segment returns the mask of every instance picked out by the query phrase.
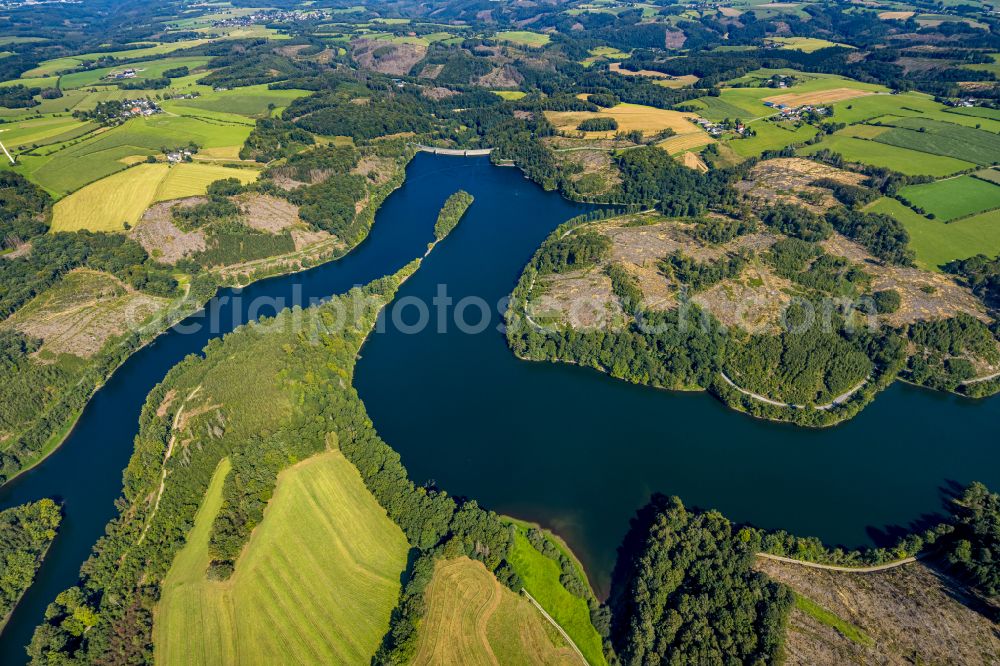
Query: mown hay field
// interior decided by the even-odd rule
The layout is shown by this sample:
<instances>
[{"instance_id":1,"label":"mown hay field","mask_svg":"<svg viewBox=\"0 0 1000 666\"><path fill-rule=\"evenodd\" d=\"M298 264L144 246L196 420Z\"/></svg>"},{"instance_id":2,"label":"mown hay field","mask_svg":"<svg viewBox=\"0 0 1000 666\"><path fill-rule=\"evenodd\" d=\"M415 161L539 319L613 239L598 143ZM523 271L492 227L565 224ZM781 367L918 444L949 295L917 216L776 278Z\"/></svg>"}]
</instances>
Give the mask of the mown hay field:
<instances>
[{"instance_id":1,"label":"mown hay field","mask_svg":"<svg viewBox=\"0 0 1000 666\"><path fill-rule=\"evenodd\" d=\"M408 550L406 539L365 487L356 469L336 450L310 458L282 472L268 507L228 581L209 581L204 574L209 563L208 540L213 519L221 506L223 482L230 465L224 459L215 473L184 548L177 555L163 583L161 600L155 610L153 633L155 662L161 666L233 664L355 664L367 666L389 626L389 617L396 604Z\"/></svg>"},{"instance_id":2,"label":"mown hay field","mask_svg":"<svg viewBox=\"0 0 1000 666\"><path fill-rule=\"evenodd\" d=\"M912 204L934 215L936 219L947 221L1000 207L1000 185L968 175L924 184L914 185L902 188L898 193Z\"/></svg>"},{"instance_id":3,"label":"mown hay field","mask_svg":"<svg viewBox=\"0 0 1000 666\"><path fill-rule=\"evenodd\" d=\"M90 184L57 202L53 208L51 231L75 231L83 229L94 231L123 231L126 224L134 226L148 207L156 202L203 194L210 183L220 179L232 177L247 183L255 180L259 172L252 169L240 169L201 163L185 163L169 166L165 163L147 164L143 163Z\"/></svg>"},{"instance_id":4,"label":"mown hay field","mask_svg":"<svg viewBox=\"0 0 1000 666\"><path fill-rule=\"evenodd\" d=\"M668 151L672 155L703 146L715 142L714 138L703 132L683 134L669 138L657 144L661 148Z\"/></svg>"},{"instance_id":5,"label":"mown hay field","mask_svg":"<svg viewBox=\"0 0 1000 666\"><path fill-rule=\"evenodd\" d=\"M585 137L589 139L613 137L616 132L638 130L648 137L666 129L671 129L679 135L688 134L705 134L692 120L699 118L696 114L662 109L642 105L622 103L613 107L602 109L597 112L566 112L545 111L546 117L560 130L572 133L577 132L577 126L584 120L595 118L613 118L618 124L618 129L610 131L584 132Z\"/></svg>"},{"instance_id":6,"label":"mown hay field","mask_svg":"<svg viewBox=\"0 0 1000 666\"><path fill-rule=\"evenodd\" d=\"M0 140L10 149L37 144L39 145L69 139L97 128L96 124L79 120L69 116L49 116L5 124L0 131Z\"/></svg>"},{"instance_id":7,"label":"mown hay field","mask_svg":"<svg viewBox=\"0 0 1000 666\"><path fill-rule=\"evenodd\" d=\"M926 175L938 177L948 176L975 166L973 163L951 157L936 155L887 144L879 141L871 141L843 135L834 134L826 137L819 143L799 149L798 153L802 155L810 155L824 149L841 154L847 161L889 168L908 175Z\"/></svg>"},{"instance_id":8,"label":"mown hay field","mask_svg":"<svg viewBox=\"0 0 1000 666\"><path fill-rule=\"evenodd\" d=\"M910 236L910 245L916 253L918 267L938 271L940 266L956 259L963 259L982 253L992 257L1000 253L1000 211L992 211L948 223L937 220L931 220L918 214L895 199L881 198L864 209L870 212L884 213L894 217L905 226Z\"/></svg>"},{"instance_id":9,"label":"mown hay field","mask_svg":"<svg viewBox=\"0 0 1000 666\"><path fill-rule=\"evenodd\" d=\"M579 658L558 632L529 601L501 585L481 563L464 557L437 562L432 579L426 590L426 611L420 626L414 665L461 664L471 666L496 664L545 664L576 665L580 663Z\"/></svg>"}]
</instances>

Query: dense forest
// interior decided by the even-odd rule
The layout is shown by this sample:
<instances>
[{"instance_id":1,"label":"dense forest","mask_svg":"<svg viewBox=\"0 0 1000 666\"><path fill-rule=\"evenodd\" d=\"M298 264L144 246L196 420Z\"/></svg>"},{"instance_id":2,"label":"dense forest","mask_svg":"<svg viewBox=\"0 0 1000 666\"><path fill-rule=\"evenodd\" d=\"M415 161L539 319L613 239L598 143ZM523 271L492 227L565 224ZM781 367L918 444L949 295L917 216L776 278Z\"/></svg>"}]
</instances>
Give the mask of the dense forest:
<instances>
[{"instance_id":1,"label":"dense forest","mask_svg":"<svg viewBox=\"0 0 1000 666\"><path fill-rule=\"evenodd\" d=\"M678 498L655 495L633 525L616 568L617 588L613 589L610 604L613 612L612 639L622 664L704 664L708 663L771 664L780 660L787 618L793 599L791 591L751 569L755 552L726 518L715 511L700 512L687 509Z\"/></svg>"},{"instance_id":2,"label":"dense forest","mask_svg":"<svg viewBox=\"0 0 1000 666\"><path fill-rule=\"evenodd\" d=\"M6 622L9 615L22 595L32 583L46 553L56 535L62 516L59 506L52 499L43 499L38 501L8 509L0 512L0 631Z\"/></svg>"},{"instance_id":3,"label":"dense forest","mask_svg":"<svg viewBox=\"0 0 1000 666\"><path fill-rule=\"evenodd\" d=\"M448 197L440 211L434 227L434 234L436 239L440 240L447 236L457 225L468 209L472 204L474 200L473 196L463 190L459 190Z\"/></svg>"}]
</instances>

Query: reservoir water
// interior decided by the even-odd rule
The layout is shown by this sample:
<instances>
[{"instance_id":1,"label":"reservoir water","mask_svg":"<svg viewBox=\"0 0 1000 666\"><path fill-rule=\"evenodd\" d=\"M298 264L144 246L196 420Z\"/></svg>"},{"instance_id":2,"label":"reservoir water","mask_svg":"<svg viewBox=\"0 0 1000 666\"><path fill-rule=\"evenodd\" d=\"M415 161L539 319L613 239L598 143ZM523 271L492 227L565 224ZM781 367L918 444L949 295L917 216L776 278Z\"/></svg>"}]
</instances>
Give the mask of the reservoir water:
<instances>
[{"instance_id":1,"label":"reservoir water","mask_svg":"<svg viewBox=\"0 0 1000 666\"><path fill-rule=\"evenodd\" d=\"M890 541L893 533L940 511L948 488L977 479L1000 488L1000 399L975 402L896 384L851 422L828 430L816 431L761 422L729 410L708 395L672 393L629 385L583 368L516 360L498 329L497 303L508 294L534 249L557 224L586 210L530 183L515 169L492 167L486 159L419 155L410 164L406 183L385 201L368 239L345 258L299 274L263 281L240 291L224 289L209 307L219 312L217 327L196 333L171 331L129 359L94 397L64 445L39 466L0 489L0 509L49 496L64 501L65 521L37 577L0 637L0 664L24 663L24 649L49 602L77 580L79 569L113 513L145 396L176 362L254 315L338 293L398 269L425 251L439 207L459 187L477 198L460 225L426 258L421 270L403 285L384 329L373 334L362 350L354 381L381 436L400 453L414 481L432 480L451 493L473 497L492 509L545 524L567 539L587 566L597 587L603 590L630 517L654 491L679 495L688 505L717 508L733 519L820 537L830 543L854 546ZM431 303L443 287L454 304L471 295L493 306L490 325L479 333L432 325L417 333L409 329L418 307L398 307L409 302ZM468 307L465 320L475 325L479 310ZM261 297L273 299L274 305L257 310Z\"/></svg>"}]
</instances>

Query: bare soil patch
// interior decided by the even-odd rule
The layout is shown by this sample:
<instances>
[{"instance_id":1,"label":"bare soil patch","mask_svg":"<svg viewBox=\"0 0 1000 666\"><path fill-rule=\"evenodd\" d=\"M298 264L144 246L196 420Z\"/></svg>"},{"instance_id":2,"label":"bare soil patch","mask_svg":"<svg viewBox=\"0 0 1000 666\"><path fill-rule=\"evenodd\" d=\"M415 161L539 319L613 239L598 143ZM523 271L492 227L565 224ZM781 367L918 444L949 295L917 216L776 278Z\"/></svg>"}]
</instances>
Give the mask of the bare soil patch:
<instances>
[{"instance_id":1,"label":"bare soil patch","mask_svg":"<svg viewBox=\"0 0 1000 666\"><path fill-rule=\"evenodd\" d=\"M531 300L530 315L536 323L543 325L551 321L580 330L593 329L609 329L622 324L622 311L613 293L610 280L599 267L586 270L548 276L538 279L541 295Z\"/></svg>"},{"instance_id":2,"label":"bare soil patch","mask_svg":"<svg viewBox=\"0 0 1000 666\"><path fill-rule=\"evenodd\" d=\"M279 233L299 223L298 207L283 199L268 195L256 194L248 194L237 196L235 200L241 211L240 222L254 229L271 233Z\"/></svg>"},{"instance_id":3,"label":"bare soil patch","mask_svg":"<svg viewBox=\"0 0 1000 666\"><path fill-rule=\"evenodd\" d=\"M433 80L440 74L444 67L444 64L429 64L424 66L419 75L422 78Z\"/></svg>"},{"instance_id":4,"label":"bare soil patch","mask_svg":"<svg viewBox=\"0 0 1000 666\"><path fill-rule=\"evenodd\" d=\"M60 354L68 354L88 358L100 351L107 341L139 326L168 303L167 299L155 297L135 291L110 274L88 269L76 269L68 273L57 283L37 296L3 323L3 327L15 329L29 336L42 339L43 345L35 355L41 360L49 360Z\"/></svg>"},{"instance_id":5,"label":"bare soil patch","mask_svg":"<svg viewBox=\"0 0 1000 666\"><path fill-rule=\"evenodd\" d=\"M669 30L665 32L665 38L664 45L666 49L681 49L686 41L686 36L684 32L680 30Z\"/></svg>"},{"instance_id":6,"label":"bare soil patch","mask_svg":"<svg viewBox=\"0 0 1000 666\"><path fill-rule=\"evenodd\" d=\"M182 231L173 223L171 210L175 206L188 207L206 200L202 197L192 197L185 199L164 202L155 204L146 211L136 226L131 232L131 236L140 243L150 256L157 261L172 265L184 257L205 250L206 240L204 233L199 230L188 232Z\"/></svg>"},{"instance_id":7,"label":"bare soil patch","mask_svg":"<svg viewBox=\"0 0 1000 666\"><path fill-rule=\"evenodd\" d=\"M704 173L708 171L708 167L698 153L688 151L681 154L679 160L684 166Z\"/></svg>"},{"instance_id":8,"label":"bare soil patch","mask_svg":"<svg viewBox=\"0 0 1000 666\"><path fill-rule=\"evenodd\" d=\"M351 173L361 175L367 177L369 181L376 185L381 185L389 181L393 176L397 168L395 161L391 158L381 157L370 155L361 158L356 166L352 169Z\"/></svg>"},{"instance_id":9,"label":"bare soil patch","mask_svg":"<svg viewBox=\"0 0 1000 666\"><path fill-rule=\"evenodd\" d=\"M758 558L755 568L861 629L874 640L870 647L853 642L835 630L796 608L791 614L786 645L788 666L825 664L1000 664L1000 636L994 623L970 607L967 593L952 582L919 562L880 572L864 574L825 571Z\"/></svg>"},{"instance_id":10,"label":"bare soil patch","mask_svg":"<svg viewBox=\"0 0 1000 666\"><path fill-rule=\"evenodd\" d=\"M951 318L963 312L989 322L983 303L969 291L947 275L911 268L882 263L873 257L866 249L843 236L836 233L821 244L829 254L845 257L861 265L865 271L873 275L872 291L894 289L901 295L901 304L897 312L878 316L881 322L897 327L919 321Z\"/></svg>"},{"instance_id":11,"label":"bare soil patch","mask_svg":"<svg viewBox=\"0 0 1000 666\"><path fill-rule=\"evenodd\" d=\"M427 98L438 101L459 94L455 91L441 86L436 86L434 87L426 87L421 90L422 95Z\"/></svg>"},{"instance_id":12,"label":"bare soil patch","mask_svg":"<svg viewBox=\"0 0 1000 666\"><path fill-rule=\"evenodd\" d=\"M487 74L478 78L473 82L477 85L493 89L516 88L523 82L523 76L515 68L510 65L504 65L495 68Z\"/></svg>"},{"instance_id":13,"label":"bare soil patch","mask_svg":"<svg viewBox=\"0 0 1000 666\"><path fill-rule=\"evenodd\" d=\"M767 266L761 262L747 267L737 279L725 280L705 291L695 294L691 300L716 317L726 327L737 326L751 333L778 333L781 315L791 300L792 285L790 281L777 275Z\"/></svg>"},{"instance_id":14,"label":"bare soil patch","mask_svg":"<svg viewBox=\"0 0 1000 666\"><path fill-rule=\"evenodd\" d=\"M417 44L395 43L384 40L362 39L353 40L350 44L353 58L364 68L387 74L400 76L408 74L413 67L425 56L428 47Z\"/></svg>"},{"instance_id":15,"label":"bare soil patch","mask_svg":"<svg viewBox=\"0 0 1000 666\"><path fill-rule=\"evenodd\" d=\"M761 162L753 167L746 179L736 184L737 188L752 198L769 203L780 201L801 205L815 212L822 212L837 204L829 190L811 185L816 179L829 178L845 184L858 185L863 180L864 176L801 158L776 158Z\"/></svg>"}]
</instances>

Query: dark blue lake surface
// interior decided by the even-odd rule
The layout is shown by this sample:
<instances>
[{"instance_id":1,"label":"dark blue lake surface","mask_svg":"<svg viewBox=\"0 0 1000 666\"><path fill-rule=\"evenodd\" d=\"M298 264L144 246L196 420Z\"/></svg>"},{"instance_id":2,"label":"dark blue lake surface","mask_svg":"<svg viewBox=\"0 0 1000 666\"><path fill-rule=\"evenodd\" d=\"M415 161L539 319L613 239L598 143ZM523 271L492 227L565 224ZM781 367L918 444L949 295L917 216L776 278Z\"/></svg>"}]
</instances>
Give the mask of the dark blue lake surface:
<instances>
[{"instance_id":1,"label":"dark blue lake surface","mask_svg":"<svg viewBox=\"0 0 1000 666\"><path fill-rule=\"evenodd\" d=\"M977 479L1000 487L1000 400L973 402L897 384L849 424L818 432L757 421L731 411L706 394L677 394L629 385L583 368L519 361L510 353L498 329L497 303L507 295L539 242L559 223L586 210L532 185L515 169L492 167L485 158L439 157L421 154L410 164L406 184L385 201L368 240L343 259L299 274L262 281L241 291L225 290L210 305L220 326L194 333L171 331L128 360L93 398L67 442L42 464L0 489L0 509L49 496L64 501L64 524L35 582L0 636L0 664L24 663L23 647L56 594L76 582L80 566L112 517L146 393L181 359L245 320L262 297L274 302L252 314L269 315L279 308L342 292L396 270L425 251L440 204L459 187L477 198L456 230L429 255L420 271L403 285L383 331L375 332L362 350L354 381L380 433L401 455L415 482L433 479L448 492L474 497L491 508L553 527L569 541L603 589L630 517L654 491L680 495L687 504L720 509L732 519L809 535L852 546L877 542L888 531L941 509L944 487ZM418 311L414 299L430 304L443 284L452 300L443 334L434 323L418 334L402 330L391 322L413 323ZM458 301L467 296L479 297L492 306L490 326L478 334L464 333L450 322ZM478 322L478 308L465 308L466 322Z\"/></svg>"}]
</instances>

